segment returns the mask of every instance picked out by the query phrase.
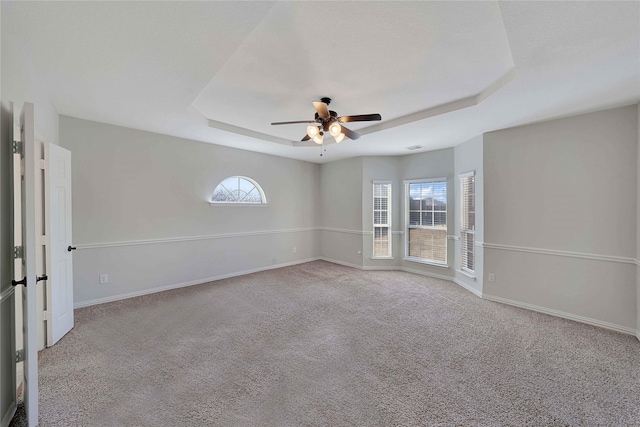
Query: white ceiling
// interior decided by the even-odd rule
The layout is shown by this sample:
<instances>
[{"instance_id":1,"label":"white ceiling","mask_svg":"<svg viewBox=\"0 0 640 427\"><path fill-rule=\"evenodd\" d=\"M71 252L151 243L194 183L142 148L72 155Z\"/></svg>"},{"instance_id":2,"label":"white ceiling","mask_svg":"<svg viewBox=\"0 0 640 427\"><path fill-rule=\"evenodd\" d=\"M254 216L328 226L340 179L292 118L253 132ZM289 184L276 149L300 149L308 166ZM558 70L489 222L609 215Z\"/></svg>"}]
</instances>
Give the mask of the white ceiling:
<instances>
[{"instance_id":1,"label":"white ceiling","mask_svg":"<svg viewBox=\"0 0 640 427\"><path fill-rule=\"evenodd\" d=\"M485 132L547 119L640 102L640 2L242 2L2 2L2 30L17 33L60 114L319 163L357 155L394 155L414 153L405 147L421 144L423 151L453 146ZM272 121L311 120L315 111L310 103L325 96L333 99L330 108L340 115L381 113L383 121L347 125L363 135L361 139L330 146L321 158L320 149L296 142L305 135L306 125L270 126Z\"/></svg>"}]
</instances>

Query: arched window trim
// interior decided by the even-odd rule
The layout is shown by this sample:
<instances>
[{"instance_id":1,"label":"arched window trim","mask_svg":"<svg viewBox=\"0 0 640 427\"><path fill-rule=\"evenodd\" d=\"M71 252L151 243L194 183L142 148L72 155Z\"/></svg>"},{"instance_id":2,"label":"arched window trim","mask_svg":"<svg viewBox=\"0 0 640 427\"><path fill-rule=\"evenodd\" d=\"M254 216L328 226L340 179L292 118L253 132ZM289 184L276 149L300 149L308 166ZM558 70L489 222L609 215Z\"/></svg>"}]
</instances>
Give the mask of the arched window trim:
<instances>
[{"instance_id":1,"label":"arched window trim","mask_svg":"<svg viewBox=\"0 0 640 427\"><path fill-rule=\"evenodd\" d=\"M217 184L211 197L209 203L212 206L243 206L262 207L267 206L267 199L263 189L254 179L244 176L237 175L233 176L230 176L223 179ZM226 201L224 202L214 201L213 196L218 188L223 185L223 183L230 179L237 179L244 180L248 182L253 185L255 189L259 192L261 201L260 202L242 201L230 202ZM232 189L230 190L223 186L224 189L228 192L234 191ZM252 188L249 192L254 190Z\"/></svg>"}]
</instances>

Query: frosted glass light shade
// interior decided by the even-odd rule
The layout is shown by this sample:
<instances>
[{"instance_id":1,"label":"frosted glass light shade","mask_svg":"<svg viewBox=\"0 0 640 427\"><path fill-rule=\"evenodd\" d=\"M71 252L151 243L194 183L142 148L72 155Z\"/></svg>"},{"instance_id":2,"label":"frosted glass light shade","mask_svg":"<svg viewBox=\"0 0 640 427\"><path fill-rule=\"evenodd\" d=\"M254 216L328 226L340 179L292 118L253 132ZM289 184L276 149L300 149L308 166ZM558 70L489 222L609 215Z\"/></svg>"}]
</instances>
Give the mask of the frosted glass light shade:
<instances>
[{"instance_id":1,"label":"frosted glass light shade","mask_svg":"<svg viewBox=\"0 0 640 427\"><path fill-rule=\"evenodd\" d=\"M307 127L307 135L311 138L313 139L320 134L320 131L318 126L314 126L312 125Z\"/></svg>"}]
</instances>

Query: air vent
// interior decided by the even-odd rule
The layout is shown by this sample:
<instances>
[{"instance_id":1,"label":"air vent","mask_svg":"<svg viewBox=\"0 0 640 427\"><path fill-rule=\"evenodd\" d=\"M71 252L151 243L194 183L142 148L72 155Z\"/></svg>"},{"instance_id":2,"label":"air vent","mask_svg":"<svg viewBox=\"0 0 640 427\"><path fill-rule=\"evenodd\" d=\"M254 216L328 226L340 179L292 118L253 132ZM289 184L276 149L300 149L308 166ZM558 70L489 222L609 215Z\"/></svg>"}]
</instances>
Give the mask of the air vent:
<instances>
[{"instance_id":1,"label":"air vent","mask_svg":"<svg viewBox=\"0 0 640 427\"><path fill-rule=\"evenodd\" d=\"M415 150L424 148L423 146L419 145L412 145L414 146L405 147L409 150Z\"/></svg>"}]
</instances>

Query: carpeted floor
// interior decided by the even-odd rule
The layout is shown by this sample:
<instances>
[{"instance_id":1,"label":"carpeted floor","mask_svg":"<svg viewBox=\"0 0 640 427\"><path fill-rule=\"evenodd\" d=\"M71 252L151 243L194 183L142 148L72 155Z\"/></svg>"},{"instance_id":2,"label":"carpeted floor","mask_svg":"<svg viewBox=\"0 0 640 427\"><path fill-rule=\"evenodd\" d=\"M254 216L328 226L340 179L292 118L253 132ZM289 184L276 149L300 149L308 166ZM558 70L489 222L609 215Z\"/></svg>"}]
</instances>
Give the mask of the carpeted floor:
<instances>
[{"instance_id":1,"label":"carpeted floor","mask_svg":"<svg viewBox=\"0 0 640 427\"><path fill-rule=\"evenodd\" d=\"M40 362L40 425L45 426L620 426L640 426L640 344L635 337L483 300L450 282L402 272L362 271L321 261L309 263L77 310L75 328L55 346L45 351ZM18 416L12 425L19 426L23 422Z\"/></svg>"}]
</instances>

